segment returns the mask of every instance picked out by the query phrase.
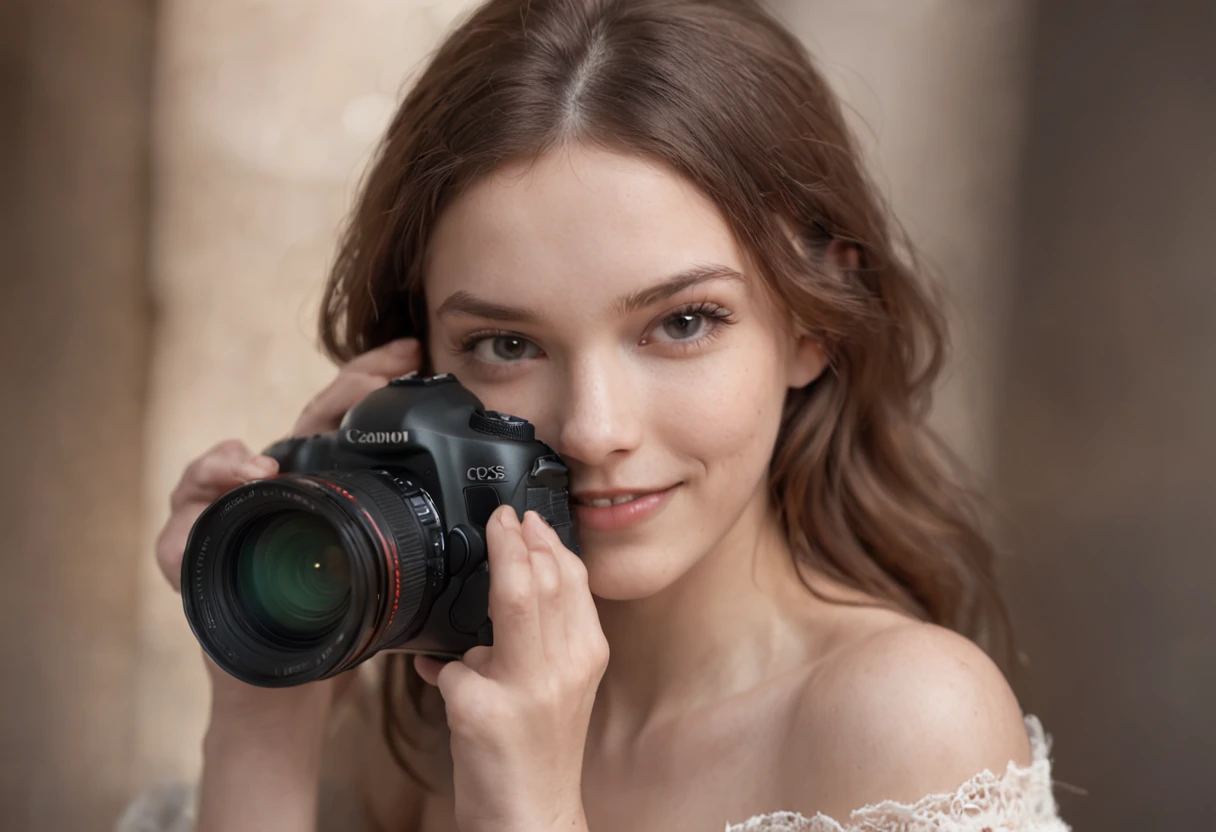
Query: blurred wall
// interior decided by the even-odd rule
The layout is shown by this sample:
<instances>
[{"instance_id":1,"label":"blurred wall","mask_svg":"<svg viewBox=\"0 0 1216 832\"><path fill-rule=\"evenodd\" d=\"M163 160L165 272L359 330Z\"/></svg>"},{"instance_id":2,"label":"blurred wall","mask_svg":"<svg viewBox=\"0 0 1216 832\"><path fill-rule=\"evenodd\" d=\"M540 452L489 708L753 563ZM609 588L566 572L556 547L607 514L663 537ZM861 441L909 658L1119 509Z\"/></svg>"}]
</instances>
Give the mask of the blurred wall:
<instances>
[{"instance_id":1,"label":"blurred wall","mask_svg":"<svg viewBox=\"0 0 1216 832\"><path fill-rule=\"evenodd\" d=\"M146 296L148 97L152 40L152 0L12 0L0 5L0 392L0 455L5 471L0 500L2 578L0 584L0 827L9 831L102 829L130 796L130 773L134 758L138 567L147 557L139 520L149 313Z\"/></svg>"},{"instance_id":2,"label":"blurred wall","mask_svg":"<svg viewBox=\"0 0 1216 832\"><path fill-rule=\"evenodd\" d=\"M843 100L876 182L923 258L928 278L946 287L953 351L934 406L933 421L983 482L990 468L995 382L992 371L1005 337L1007 296L1016 245L1016 178L1020 161L1033 4L1027 0L913 0L782 0L770 4L804 42Z\"/></svg>"},{"instance_id":3,"label":"blurred wall","mask_svg":"<svg viewBox=\"0 0 1216 832\"><path fill-rule=\"evenodd\" d=\"M1023 646L1031 661L1022 700L1039 711L1056 738L1057 777L1089 793L1058 792L1065 816L1083 830L1210 829L1209 783L1216 767L1216 616L1212 599L1216 568L1216 260L1211 247L1216 220L1216 5L1204 2L1094 4L1077 0L1052 0L1039 4L1010 321L1011 336L999 376L995 460L1020 560L1007 576Z\"/></svg>"}]
</instances>

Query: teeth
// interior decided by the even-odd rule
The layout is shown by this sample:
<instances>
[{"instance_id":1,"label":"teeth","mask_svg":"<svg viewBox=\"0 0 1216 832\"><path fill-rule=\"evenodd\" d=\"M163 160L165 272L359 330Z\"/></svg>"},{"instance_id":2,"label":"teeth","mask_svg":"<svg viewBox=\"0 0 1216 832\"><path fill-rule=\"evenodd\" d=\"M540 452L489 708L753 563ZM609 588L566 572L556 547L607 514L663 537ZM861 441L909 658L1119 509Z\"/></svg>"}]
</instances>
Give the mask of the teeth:
<instances>
[{"instance_id":1,"label":"teeth","mask_svg":"<svg viewBox=\"0 0 1216 832\"><path fill-rule=\"evenodd\" d=\"M588 500L584 501L584 504L596 507L607 507L613 505L618 505L636 499L636 495L624 495L616 498L603 498Z\"/></svg>"}]
</instances>

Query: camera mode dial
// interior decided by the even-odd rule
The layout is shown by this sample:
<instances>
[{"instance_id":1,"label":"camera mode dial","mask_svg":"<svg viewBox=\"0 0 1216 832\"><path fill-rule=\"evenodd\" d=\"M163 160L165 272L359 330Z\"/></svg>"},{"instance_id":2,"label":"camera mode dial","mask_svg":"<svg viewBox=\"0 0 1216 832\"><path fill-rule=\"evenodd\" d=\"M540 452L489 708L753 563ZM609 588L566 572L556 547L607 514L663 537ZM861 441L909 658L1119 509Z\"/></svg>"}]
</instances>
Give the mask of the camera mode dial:
<instances>
[{"instance_id":1,"label":"camera mode dial","mask_svg":"<svg viewBox=\"0 0 1216 832\"><path fill-rule=\"evenodd\" d=\"M474 431L499 438L510 439L521 441L533 441L535 437L534 426L526 420L519 417L492 410L477 409L470 418L469 427Z\"/></svg>"}]
</instances>

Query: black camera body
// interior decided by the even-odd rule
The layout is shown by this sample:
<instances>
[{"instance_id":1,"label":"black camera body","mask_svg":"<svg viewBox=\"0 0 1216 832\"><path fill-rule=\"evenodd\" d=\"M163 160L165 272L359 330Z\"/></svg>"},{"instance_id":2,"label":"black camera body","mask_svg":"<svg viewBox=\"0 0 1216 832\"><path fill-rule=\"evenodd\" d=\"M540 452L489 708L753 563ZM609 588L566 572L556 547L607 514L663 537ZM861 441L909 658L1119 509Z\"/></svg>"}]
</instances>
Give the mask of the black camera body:
<instances>
[{"instance_id":1,"label":"black camera body","mask_svg":"<svg viewBox=\"0 0 1216 832\"><path fill-rule=\"evenodd\" d=\"M452 374L421 377L413 373L395 379L351 408L336 431L278 441L264 451L279 461L280 475L234 488L206 509L192 528L182 566L183 601L189 623L206 651L228 672L254 685L281 687L336 675L386 648L456 659L472 646L494 643L488 612L489 577L484 526L498 505L511 505L520 518L527 509L538 511L572 552L579 553L570 516L567 469L553 449L535 438L533 425L521 418L488 410Z\"/></svg>"}]
</instances>

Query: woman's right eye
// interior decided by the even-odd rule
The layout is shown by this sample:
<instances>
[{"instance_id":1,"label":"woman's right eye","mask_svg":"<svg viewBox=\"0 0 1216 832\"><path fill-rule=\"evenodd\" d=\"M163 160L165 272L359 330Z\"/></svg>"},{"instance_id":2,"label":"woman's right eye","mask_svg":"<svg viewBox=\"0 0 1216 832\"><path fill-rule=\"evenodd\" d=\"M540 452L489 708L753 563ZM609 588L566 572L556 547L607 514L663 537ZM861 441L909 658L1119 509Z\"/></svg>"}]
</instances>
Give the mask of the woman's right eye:
<instances>
[{"instance_id":1,"label":"woman's right eye","mask_svg":"<svg viewBox=\"0 0 1216 832\"><path fill-rule=\"evenodd\" d=\"M487 364L508 364L535 357L540 354L539 348L531 342L519 336L507 334L479 333L471 336L462 344L461 351L472 354L477 360ZM529 354L529 347L533 352Z\"/></svg>"}]
</instances>

